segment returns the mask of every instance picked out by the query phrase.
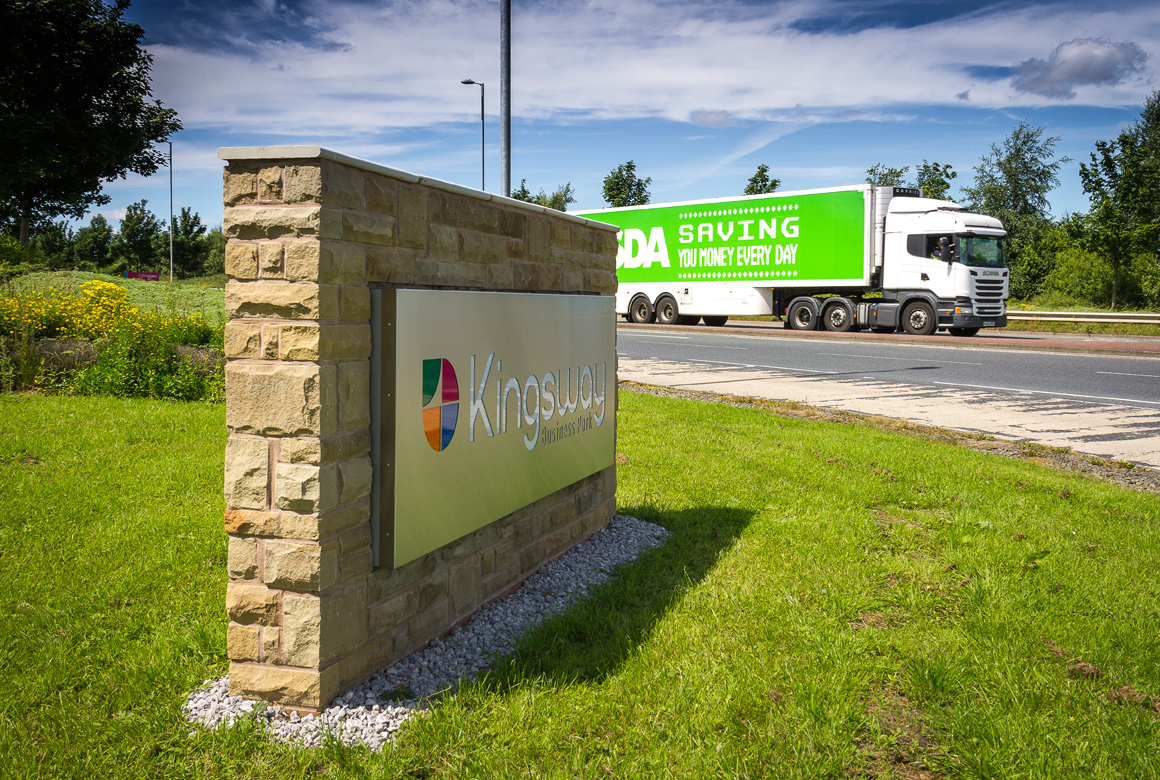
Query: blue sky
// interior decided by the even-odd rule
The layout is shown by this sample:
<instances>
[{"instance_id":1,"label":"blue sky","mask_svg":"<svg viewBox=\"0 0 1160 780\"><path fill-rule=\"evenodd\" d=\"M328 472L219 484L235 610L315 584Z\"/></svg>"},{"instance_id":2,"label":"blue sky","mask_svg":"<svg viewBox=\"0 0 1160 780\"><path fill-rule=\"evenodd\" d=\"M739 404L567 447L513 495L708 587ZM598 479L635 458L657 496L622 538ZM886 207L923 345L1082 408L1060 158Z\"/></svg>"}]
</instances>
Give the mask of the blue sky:
<instances>
[{"instance_id":1,"label":"blue sky","mask_svg":"<svg viewBox=\"0 0 1160 780\"><path fill-rule=\"evenodd\" d=\"M571 182L578 199L573 209L602 208L601 183L612 167L631 159L651 182L653 203L740 194L759 163L767 164L786 190L859 183L873 163L913 168L925 159L951 164L959 174L954 185L970 184L973 166L1022 119L1060 138L1057 151L1072 158L1050 200L1055 214L1087 209L1077 172L1099 139L1110 139L1137 117L1144 99L1160 86L1160 4L1132 0L1100 4L1075 1L981 3L908 0L875 4L849 0L512 0L512 186L525 177L532 192ZM178 112L185 127L174 139L174 207L191 206L208 225L221 222L221 147L311 143L390 166L474 187L480 183L479 88L460 84L465 77L486 82L487 190L499 193L499 0L136 0L125 15L144 28L153 63L153 96ZM113 221L141 197L161 216L168 210L168 171L146 179L134 175L106 186L113 202L100 210Z\"/></svg>"}]
</instances>

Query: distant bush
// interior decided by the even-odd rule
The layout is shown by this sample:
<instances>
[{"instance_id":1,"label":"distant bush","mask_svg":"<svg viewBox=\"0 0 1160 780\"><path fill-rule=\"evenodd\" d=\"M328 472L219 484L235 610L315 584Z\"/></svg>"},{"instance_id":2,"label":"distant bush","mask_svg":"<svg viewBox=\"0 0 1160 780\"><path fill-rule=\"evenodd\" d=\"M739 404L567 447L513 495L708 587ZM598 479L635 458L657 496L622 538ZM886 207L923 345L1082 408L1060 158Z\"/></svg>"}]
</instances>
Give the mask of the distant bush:
<instances>
[{"instance_id":1,"label":"distant bush","mask_svg":"<svg viewBox=\"0 0 1160 780\"><path fill-rule=\"evenodd\" d=\"M11 373L10 385L21 387L33 386L76 393L192 400L220 400L224 395L224 373L222 355L222 329L211 326L200 314L182 316L140 311L129 303L125 288L111 282L96 280L84 283L78 296L52 289L0 296L0 336L5 344L5 359L0 365L0 382ZM50 341L56 344L83 341L93 344L91 348L35 348L37 343L47 347ZM84 359L72 359L83 352L89 353Z\"/></svg>"}]
</instances>

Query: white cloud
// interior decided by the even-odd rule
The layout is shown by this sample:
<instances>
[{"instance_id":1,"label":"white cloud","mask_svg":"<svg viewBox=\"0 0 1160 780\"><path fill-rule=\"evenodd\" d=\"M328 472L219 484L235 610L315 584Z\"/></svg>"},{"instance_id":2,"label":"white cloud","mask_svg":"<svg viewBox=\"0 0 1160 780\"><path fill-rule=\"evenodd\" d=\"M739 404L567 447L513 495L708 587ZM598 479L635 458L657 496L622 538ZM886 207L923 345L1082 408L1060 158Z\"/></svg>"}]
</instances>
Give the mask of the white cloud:
<instances>
[{"instance_id":1,"label":"white cloud","mask_svg":"<svg viewBox=\"0 0 1160 780\"><path fill-rule=\"evenodd\" d=\"M1143 49L1134 42L1115 42L1091 38L1081 38L1060 44L1051 54L1047 61L1031 58L1019 64L1012 85L1016 90L1054 98L1072 98L1076 96L1075 87L1083 85L1114 86L1141 72L1147 59Z\"/></svg>"}]
</instances>

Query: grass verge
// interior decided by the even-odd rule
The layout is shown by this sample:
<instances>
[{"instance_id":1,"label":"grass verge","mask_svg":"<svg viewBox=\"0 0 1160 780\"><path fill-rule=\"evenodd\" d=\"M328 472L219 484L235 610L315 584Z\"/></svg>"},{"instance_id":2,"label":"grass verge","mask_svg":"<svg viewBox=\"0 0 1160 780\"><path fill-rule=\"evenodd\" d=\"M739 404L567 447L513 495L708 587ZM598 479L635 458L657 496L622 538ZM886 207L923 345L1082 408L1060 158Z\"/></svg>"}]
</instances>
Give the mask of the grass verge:
<instances>
[{"instance_id":1,"label":"grass verge","mask_svg":"<svg viewBox=\"0 0 1160 780\"><path fill-rule=\"evenodd\" d=\"M222 407L114 399L0 397L0 569L0 608L9 629L0 640L0 766L16 777L354 778L673 777L1125 778L1159 776L1160 592L1160 507L1155 496L874 426L779 416L771 411L620 391L619 510L667 526L674 536L574 610L545 624L487 679L447 699L432 716L414 722L381 754L336 745L310 752L279 745L252 729L190 734L178 711L183 695L204 678L223 673L225 552L220 495L223 431Z\"/></svg>"},{"instance_id":2,"label":"grass verge","mask_svg":"<svg viewBox=\"0 0 1160 780\"><path fill-rule=\"evenodd\" d=\"M11 283L17 294L38 291L45 293L51 288L78 296L84 283L95 280L114 283L126 289L130 304L143 312L183 317L199 314L214 327L220 327L225 323L224 296L225 275L220 275L196 279L178 280L171 284L167 280L155 282L80 271L34 272L14 278Z\"/></svg>"}]
</instances>

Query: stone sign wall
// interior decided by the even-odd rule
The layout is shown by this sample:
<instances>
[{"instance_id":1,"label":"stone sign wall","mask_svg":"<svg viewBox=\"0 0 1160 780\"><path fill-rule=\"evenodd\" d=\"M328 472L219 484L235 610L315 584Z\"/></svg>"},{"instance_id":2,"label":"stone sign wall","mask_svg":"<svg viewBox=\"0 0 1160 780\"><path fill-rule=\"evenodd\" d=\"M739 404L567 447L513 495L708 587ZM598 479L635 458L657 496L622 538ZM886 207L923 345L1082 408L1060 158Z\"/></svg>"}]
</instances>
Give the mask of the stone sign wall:
<instances>
[{"instance_id":1,"label":"stone sign wall","mask_svg":"<svg viewBox=\"0 0 1160 780\"><path fill-rule=\"evenodd\" d=\"M371 287L387 287L610 295L615 292L615 229L586 219L350 158L316 146L224 148L224 231L226 235L226 381L228 438L225 464L226 530L229 536L227 603L231 693L313 710L384 665L419 648L608 523L615 509L615 467L610 467L397 569L374 569L372 562L370 424Z\"/></svg>"}]
</instances>

